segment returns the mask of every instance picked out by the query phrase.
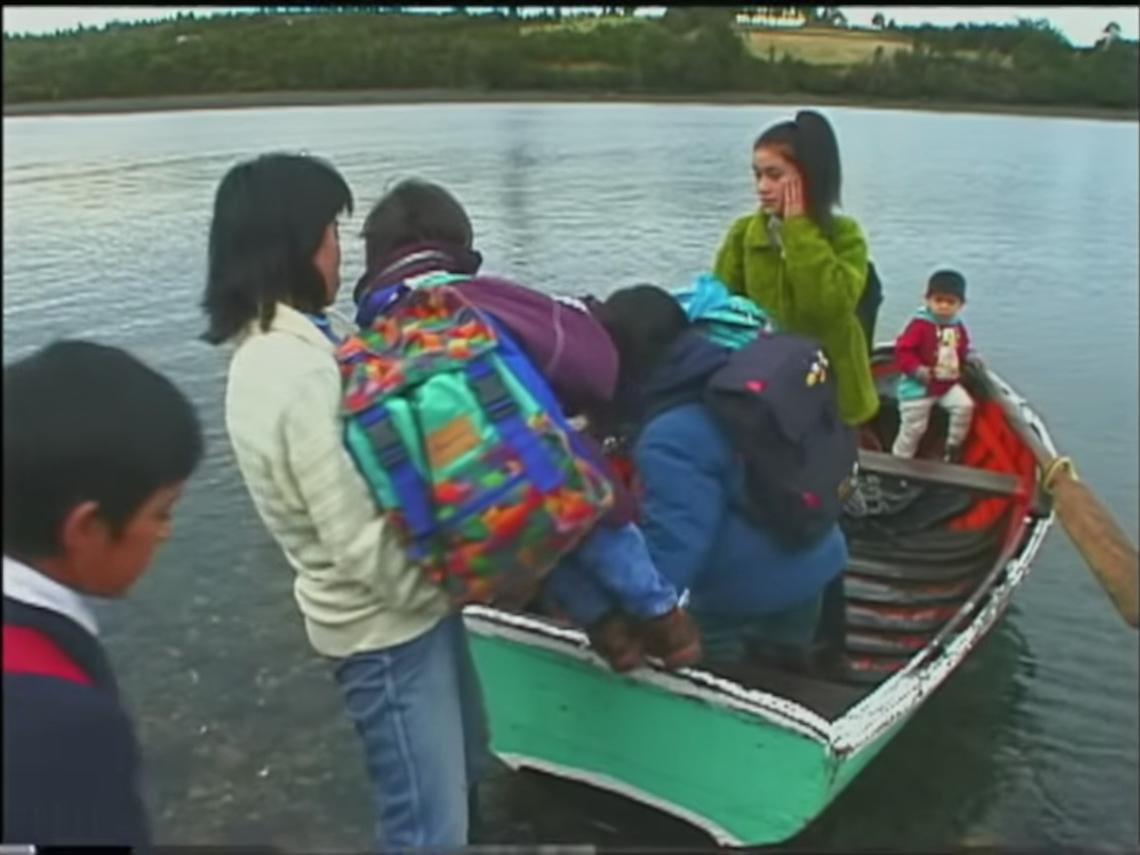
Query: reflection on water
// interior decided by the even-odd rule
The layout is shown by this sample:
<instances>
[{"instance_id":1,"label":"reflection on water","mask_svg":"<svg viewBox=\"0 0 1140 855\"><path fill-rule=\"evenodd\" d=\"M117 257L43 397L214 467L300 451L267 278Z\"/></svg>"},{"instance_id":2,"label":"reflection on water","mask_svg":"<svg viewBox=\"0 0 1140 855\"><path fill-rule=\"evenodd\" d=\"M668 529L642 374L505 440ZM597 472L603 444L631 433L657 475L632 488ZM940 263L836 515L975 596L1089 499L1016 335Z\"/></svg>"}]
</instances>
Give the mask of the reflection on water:
<instances>
[{"instance_id":1,"label":"reflection on water","mask_svg":"<svg viewBox=\"0 0 1140 855\"><path fill-rule=\"evenodd\" d=\"M642 280L676 287L707 266L730 219L754 204L747 155L758 130L789 112L775 107L513 104L337 107L4 120L4 360L59 336L84 336L124 345L176 379L202 412L209 448L177 514L175 535L128 603L100 607L105 636L140 725L161 839L200 844L272 843L308 851L362 850L370 844L371 813L361 758L328 670L306 644L291 593L292 572L264 531L238 475L221 422L226 355L197 341L208 221L215 185L229 164L262 151L303 149L326 156L343 170L357 197L357 211L344 229L344 283L356 281L364 255L355 235L369 207L392 181L414 174L443 183L468 206L487 267L557 291L602 293ZM878 326L887 337L910 316L933 266L952 263L967 273L971 336L996 368L1043 412L1054 435L1135 538L1138 514L1138 154L1136 123L836 109L830 111L844 151L845 205L863 224L887 292ZM1121 625L1059 529L1047 542L1005 621L794 846L807 849L942 849L973 841L1044 847L1132 846L1138 837L1137 637ZM490 784L484 806L499 840L683 846L708 842L704 835L681 822L582 786L502 772Z\"/></svg>"}]
</instances>

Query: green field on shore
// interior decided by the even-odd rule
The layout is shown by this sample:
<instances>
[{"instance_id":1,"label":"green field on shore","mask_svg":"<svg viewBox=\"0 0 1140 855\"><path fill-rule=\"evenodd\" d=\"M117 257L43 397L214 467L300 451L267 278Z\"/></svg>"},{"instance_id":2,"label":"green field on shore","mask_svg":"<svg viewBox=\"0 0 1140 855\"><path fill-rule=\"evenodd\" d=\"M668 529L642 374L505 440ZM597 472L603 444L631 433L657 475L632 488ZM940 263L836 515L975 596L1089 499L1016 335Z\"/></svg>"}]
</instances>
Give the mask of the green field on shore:
<instances>
[{"instance_id":1,"label":"green field on shore","mask_svg":"<svg viewBox=\"0 0 1140 855\"><path fill-rule=\"evenodd\" d=\"M198 16L41 36L4 36L4 104L9 115L21 106L129 99L267 97L290 92L452 92L480 98L538 92L554 100L598 95L652 99L673 96L720 101L794 97L855 103L975 106L986 109L1135 112L1140 102L1140 67L1136 42L1123 41L1079 50L1042 22L1021 21L1015 26L926 27L866 29L819 26L767 29L738 26L724 8L671 7L660 20L629 16L518 18L495 14L404 14L353 7L350 11Z\"/></svg>"}]
</instances>

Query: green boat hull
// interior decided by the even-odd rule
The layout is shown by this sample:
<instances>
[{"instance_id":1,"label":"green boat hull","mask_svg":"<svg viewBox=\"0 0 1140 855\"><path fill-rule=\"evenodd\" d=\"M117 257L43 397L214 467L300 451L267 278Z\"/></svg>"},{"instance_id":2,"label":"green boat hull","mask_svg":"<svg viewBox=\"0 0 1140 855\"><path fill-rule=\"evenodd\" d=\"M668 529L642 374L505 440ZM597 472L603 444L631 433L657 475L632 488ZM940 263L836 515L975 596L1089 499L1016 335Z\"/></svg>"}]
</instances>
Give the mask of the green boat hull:
<instances>
[{"instance_id":1,"label":"green boat hull","mask_svg":"<svg viewBox=\"0 0 1140 855\"><path fill-rule=\"evenodd\" d=\"M492 724L493 751L512 767L528 767L602 787L656 807L701 827L720 843L733 845L781 842L795 835L819 814L893 736L905 719L854 754L839 757L822 733L813 733L811 726L770 720L721 702L712 692L708 698L684 694L645 678L615 675L587 654L577 655L482 632L474 625L471 641Z\"/></svg>"}]
</instances>

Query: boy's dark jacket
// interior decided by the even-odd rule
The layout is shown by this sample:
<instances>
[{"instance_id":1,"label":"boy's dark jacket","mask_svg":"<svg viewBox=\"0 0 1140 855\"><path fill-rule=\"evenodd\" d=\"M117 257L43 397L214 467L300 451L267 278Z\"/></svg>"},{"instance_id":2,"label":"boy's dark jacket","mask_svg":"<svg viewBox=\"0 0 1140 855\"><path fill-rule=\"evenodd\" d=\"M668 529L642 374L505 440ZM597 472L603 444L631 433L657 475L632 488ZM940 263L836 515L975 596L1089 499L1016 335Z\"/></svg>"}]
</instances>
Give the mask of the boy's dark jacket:
<instances>
[{"instance_id":1,"label":"boy's dark jacket","mask_svg":"<svg viewBox=\"0 0 1140 855\"><path fill-rule=\"evenodd\" d=\"M3 674L3 842L16 844L133 846L137 852L148 850L151 831L139 790L140 756L133 725L119 698L118 689L102 647L92 635L70 619L55 612L5 597L3 603L3 625L32 628L45 636L91 680L90 686L54 676L13 673Z\"/></svg>"}]
</instances>

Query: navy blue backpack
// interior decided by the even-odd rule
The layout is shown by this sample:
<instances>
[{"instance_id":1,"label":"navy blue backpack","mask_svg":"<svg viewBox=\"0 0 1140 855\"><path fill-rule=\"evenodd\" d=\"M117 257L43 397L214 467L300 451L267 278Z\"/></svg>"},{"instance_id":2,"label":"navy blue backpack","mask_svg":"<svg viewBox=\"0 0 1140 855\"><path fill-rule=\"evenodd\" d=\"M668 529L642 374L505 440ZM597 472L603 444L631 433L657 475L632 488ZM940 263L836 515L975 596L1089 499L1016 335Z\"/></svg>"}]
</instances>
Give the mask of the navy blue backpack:
<instances>
[{"instance_id":1,"label":"navy blue backpack","mask_svg":"<svg viewBox=\"0 0 1140 855\"><path fill-rule=\"evenodd\" d=\"M839 418L835 384L825 355L814 341L794 334L763 332L752 342L734 351L728 362L709 379L705 392L706 402L743 460L748 501L744 511L753 521L771 531L778 541L790 549L804 548L820 540L841 517L843 501L852 487L857 464L856 433Z\"/></svg>"}]
</instances>

